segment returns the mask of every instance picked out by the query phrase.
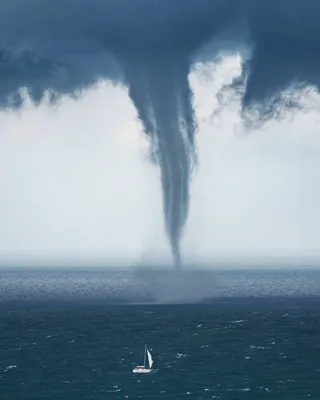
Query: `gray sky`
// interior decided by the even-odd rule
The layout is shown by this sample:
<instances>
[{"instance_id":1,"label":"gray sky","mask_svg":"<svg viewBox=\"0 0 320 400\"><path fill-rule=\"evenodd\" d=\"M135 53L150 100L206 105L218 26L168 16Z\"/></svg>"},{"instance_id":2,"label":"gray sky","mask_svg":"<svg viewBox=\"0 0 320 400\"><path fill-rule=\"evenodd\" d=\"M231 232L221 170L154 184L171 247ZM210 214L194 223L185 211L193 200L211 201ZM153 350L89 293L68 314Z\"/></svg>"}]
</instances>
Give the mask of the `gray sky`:
<instances>
[{"instance_id":1,"label":"gray sky","mask_svg":"<svg viewBox=\"0 0 320 400\"><path fill-rule=\"evenodd\" d=\"M170 256L163 229L159 171L147 161L148 144L136 118L136 113L125 88L115 87L109 83L89 90L80 100L64 99L58 107L53 108L44 103L37 109L28 102L18 114L4 109L0 114L1 141L0 150L0 185L2 194L0 212L0 262L6 261L44 265L74 265L74 261L91 265L97 263L134 265L152 260L168 261ZM202 67L190 76L199 128L197 143L199 154L199 169L192 182L191 211L183 242L183 254L198 263L211 263L221 259L234 259L240 262L248 258L260 260L266 257L284 254L306 257L320 254L320 210L318 206L320 199L320 138L317 133L320 120L320 97L314 90L298 96L307 109L295 113L283 110L283 119L270 121L256 130L248 131L241 122L239 99L235 92L223 90L225 84L241 72L240 54L223 57L219 64Z\"/></svg>"},{"instance_id":2,"label":"gray sky","mask_svg":"<svg viewBox=\"0 0 320 400\"><path fill-rule=\"evenodd\" d=\"M197 137L200 165L191 187L191 212L184 235L183 252L189 260L209 261L221 256L236 259L250 256L257 259L275 254L319 255L319 144L318 133L319 119L320 47L319 2L303 0L260 1L254 0L176 0L81 0L28 0L3 0L0 4L0 188L0 262L35 263L44 264L118 262L131 265L152 260L168 261L169 253L163 227L159 170L149 162L147 140L137 119L137 113L124 87L93 86L107 78L117 84L125 82L122 61L131 59L126 72L139 87L139 80L130 66L136 64L159 68L155 60L167 61L177 60L209 41L212 46L201 47L202 66L190 77L199 127ZM17 95L26 86L32 98L42 103L37 109L23 96L23 106L17 113L11 108L19 103ZM49 88L62 97L59 106L52 106L43 96ZM155 88L166 87L160 77L151 73ZM244 124L244 113L256 123L268 117L260 126ZM68 96L76 91L77 99ZM240 55L229 57L230 51Z\"/></svg>"}]
</instances>

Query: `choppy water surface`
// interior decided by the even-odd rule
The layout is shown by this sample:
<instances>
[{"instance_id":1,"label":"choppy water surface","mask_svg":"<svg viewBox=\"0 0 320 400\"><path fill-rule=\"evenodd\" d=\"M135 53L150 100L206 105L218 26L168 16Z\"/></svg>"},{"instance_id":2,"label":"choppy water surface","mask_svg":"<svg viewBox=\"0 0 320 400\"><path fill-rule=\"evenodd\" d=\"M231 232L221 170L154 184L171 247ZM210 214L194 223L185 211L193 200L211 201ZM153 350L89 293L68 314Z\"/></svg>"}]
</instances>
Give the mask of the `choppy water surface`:
<instances>
[{"instance_id":1,"label":"choppy water surface","mask_svg":"<svg viewBox=\"0 0 320 400\"><path fill-rule=\"evenodd\" d=\"M247 297L212 298L210 304L134 305L125 304L117 305L100 300L93 303L86 298L76 297L73 303L62 298L31 302L25 299L6 301L1 298L0 333L0 380L2 400L19 399L178 399L319 399L320 387L319 381L320 371L319 353L320 349L320 299L316 296L274 296L265 297ZM153 355L155 372L146 376L132 375L134 364L141 362L144 343L148 344ZM1 292L4 293L4 285L0 284ZM33 290L31 284L29 296Z\"/></svg>"}]
</instances>

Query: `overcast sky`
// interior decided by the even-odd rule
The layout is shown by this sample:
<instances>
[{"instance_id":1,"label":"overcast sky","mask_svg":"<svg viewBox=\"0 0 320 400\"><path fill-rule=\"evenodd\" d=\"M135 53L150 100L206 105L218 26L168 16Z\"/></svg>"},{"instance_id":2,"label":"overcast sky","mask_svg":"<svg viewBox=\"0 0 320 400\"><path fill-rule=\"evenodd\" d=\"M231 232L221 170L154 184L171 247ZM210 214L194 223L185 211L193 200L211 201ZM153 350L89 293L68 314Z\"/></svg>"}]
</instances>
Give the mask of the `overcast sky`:
<instances>
[{"instance_id":1,"label":"overcast sky","mask_svg":"<svg viewBox=\"0 0 320 400\"><path fill-rule=\"evenodd\" d=\"M37 108L27 101L19 113L8 110L0 111L0 263L33 264L41 265L112 264L134 265L152 260L170 261L170 253L164 236L159 170L148 162L148 144L136 118L136 112L124 87L115 87L107 82L89 89L78 101L65 96L57 107L49 106L45 101ZM245 128L240 117L240 96L230 89L224 90L225 84L241 73L241 58L239 54L223 57L219 63L203 66L190 75L199 127L197 142L199 157L199 167L192 184L191 211L183 243L183 253L188 261L212 263L221 258L232 258L240 262L248 257L259 260L266 256L281 254L300 256L320 255L320 139L318 132L320 121L320 96L313 90L296 93L303 107L298 113L282 109L280 120L271 120L255 130Z\"/></svg>"}]
</instances>

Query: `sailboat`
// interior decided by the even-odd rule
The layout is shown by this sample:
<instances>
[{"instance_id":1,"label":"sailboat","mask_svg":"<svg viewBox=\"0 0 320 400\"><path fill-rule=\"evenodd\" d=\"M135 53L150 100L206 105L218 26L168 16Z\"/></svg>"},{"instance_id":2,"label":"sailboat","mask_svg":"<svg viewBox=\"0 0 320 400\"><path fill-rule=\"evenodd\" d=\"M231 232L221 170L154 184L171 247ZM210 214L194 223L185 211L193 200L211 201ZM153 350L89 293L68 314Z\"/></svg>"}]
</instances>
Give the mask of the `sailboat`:
<instances>
[{"instance_id":1,"label":"sailboat","mask_svg":"<svg viewBox=\"0 0 320 400\"><path fill-rule=\"evenodd\" d=\"M153 360L151 354L148 349L147 346L148 345L145 345L144 354L144 361L143 366L137 366L133 369L133 373L148 373L152 371ZM146 358L148 359L148 363L149 367L146 367Z\"/></svg>"}]
</instances>

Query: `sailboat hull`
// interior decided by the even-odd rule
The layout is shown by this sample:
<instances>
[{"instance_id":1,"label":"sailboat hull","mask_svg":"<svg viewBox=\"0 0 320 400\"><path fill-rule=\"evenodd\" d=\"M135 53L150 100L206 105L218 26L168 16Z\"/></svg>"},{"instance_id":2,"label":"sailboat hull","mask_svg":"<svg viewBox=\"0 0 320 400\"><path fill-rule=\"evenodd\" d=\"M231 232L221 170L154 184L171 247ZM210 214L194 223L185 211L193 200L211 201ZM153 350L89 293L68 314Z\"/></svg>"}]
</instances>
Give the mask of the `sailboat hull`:
<instances>
[{"instance_id":1,"label":"sailboat hull","mask_svg":"<svg viewBox=\"0 0 320 400\"><path fill-rule=\"evenodd\" d=\"M141 367L137 367L133 369L133 373L140 373L144 374L152 372L152 369Z\"/></svg>"}]
</instances>

